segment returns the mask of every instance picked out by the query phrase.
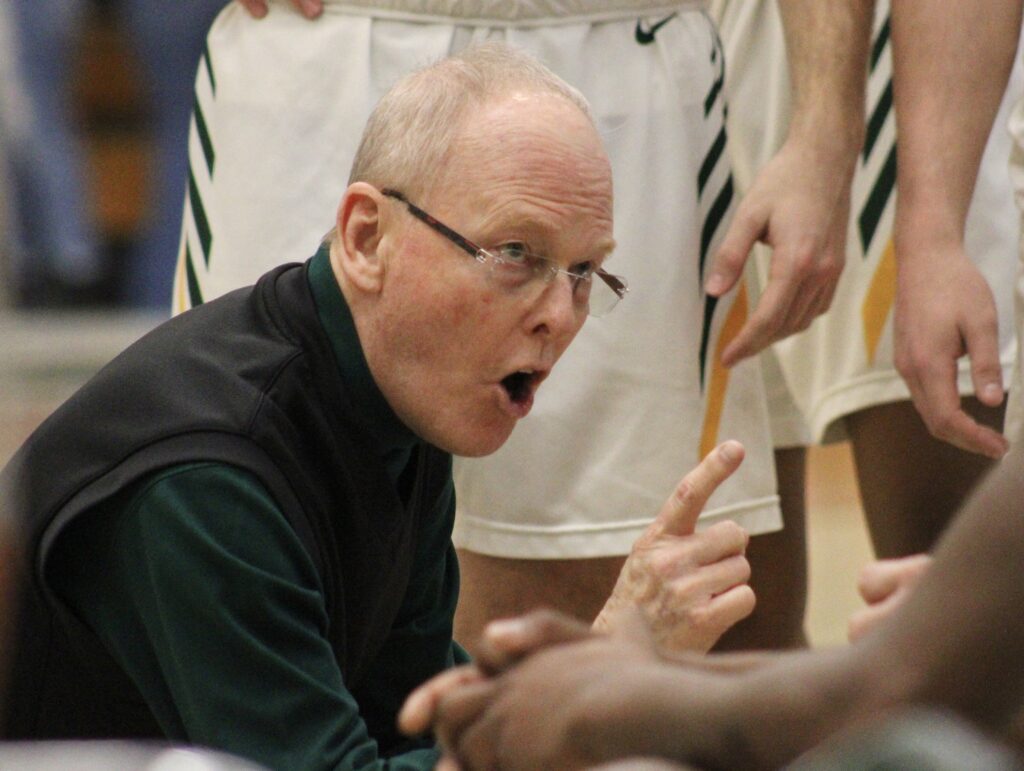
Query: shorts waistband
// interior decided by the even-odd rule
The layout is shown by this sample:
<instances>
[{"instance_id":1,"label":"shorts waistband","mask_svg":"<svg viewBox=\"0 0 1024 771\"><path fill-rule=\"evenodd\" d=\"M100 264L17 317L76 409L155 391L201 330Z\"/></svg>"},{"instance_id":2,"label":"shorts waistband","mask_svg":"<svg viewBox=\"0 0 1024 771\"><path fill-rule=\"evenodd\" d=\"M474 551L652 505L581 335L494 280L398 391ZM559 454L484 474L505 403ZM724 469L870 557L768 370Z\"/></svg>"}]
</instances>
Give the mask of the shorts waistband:
<instances>
[{"instance_id":1,"label":"shorts waistband","mask_svg":"<svg viewBox=\"0 0 1024 771\"><path fill-rule=\"evenodd\" d=\"M544 23L570 23L574 21L597 21L646 16L667 15L674 12L707 10L708 0L683 0L679 2L667 2L661 0L330 0L324 0L325 13L338 12L381 17L444 20L466 23L479 23L497 26L528 26Z\"/></svg>"}]
</instances>

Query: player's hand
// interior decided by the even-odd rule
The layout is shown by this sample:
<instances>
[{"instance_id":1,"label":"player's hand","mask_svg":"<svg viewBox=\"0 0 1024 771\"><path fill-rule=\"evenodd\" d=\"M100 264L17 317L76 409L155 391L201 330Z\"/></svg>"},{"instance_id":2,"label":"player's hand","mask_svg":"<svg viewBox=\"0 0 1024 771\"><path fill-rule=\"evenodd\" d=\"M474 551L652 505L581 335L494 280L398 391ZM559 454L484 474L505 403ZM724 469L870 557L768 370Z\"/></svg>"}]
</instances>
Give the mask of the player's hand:
<instances>
[{"instance_id":1,"label":"player's hand","mask_svg":"<svg viewBox=\"0 0 1024 771\"><path fill-rule=\"evenodd\" d=\"M662 660L640 614L636 610L624 615L618 631L611 635L592 635L581 641L546 648L497 677L450 690L440 699L434 729L446 756L437 769L533 769L544 768L577 769L628 756L659 754L648 716L655 705L646 701L654 682L660 686L671 665Z\"/></svg>"},{"instance_id":2,"label":"player's hand","mask_svg":"<svg viewBox=\"0 0 1024 771\"><path fill-rule=\"evenodd\" d=\"M720 522L699 533L695 533L696 522L708 499L715 489L739 467L745 451L739 442L729 441L714 449L696 469L685 476L662 508L657 517L634 544L611 595L594 623L595 631L611 631L618 626L622 611L637 607L642 610L657 642L666 650L688 650L707 651L728 628L751 613L755 603L753 591L749 586L750 567L744 555L748 537L744 530L731 521Z\"/></svg>"},{"instance_id":3,"label":"player's hand","mask_svg":"<svg viewBox=\"0 0 1024 771\"><path fill-rule=\"evenodd\" d=\"M446 670L415 689L407 698L398 716L399 729L408 735L417 735L426 732L435 721L438 703L447 695L461 687L483 681L487 675L499 674L528 656L545 648L589 638L593 633L589 626L568 616L548 610L536 610L522 617L493 621L486 626L476 649L477 655L474 664Z\"/></svg>"},{"instance_id":4,"label":"player's hand","mask_svg":"<svg viewBox=\"0 0 1024 771\"><path fill-rule=\"evenodd\" d=\"M853 614L848 621L848 637L851 642L859 640L886 618L906 599L931 564L931 557L925 553L897 559L880 560L869 564L862 569L858 578L858 591L868 606Z\"/></svg>"},{"instance_id":5,"label":"player's hand","mask_svg":"<svg viewBox=\"0 0 1024 771\"><path fill-rule=\"evenodd\" d=\"M964 355L969 356L975 395L982 404L992 407L999 405L1004 397L998 335L998 318L993 294L985 279L964 252L960 242L930 242L900 236L897 241L897 287L894 334L895 364L908 386L914 404L932 435L963 449L993 458L1001 458L1008 449L1008 442L1002 434L978 423L963 410L957 383L958 376L957 359Z\"/></svg>"},{"instance_id":6,"label":"player's hand","mask_svg":"<svg viewBox=\"0 0 1024 771\"><path fill-rule=\"evenodd\" d=\"M756 305L742 329L723 351L722 364L729 366L764 349L767 345L807 328L815 318L829 308L844 264L853 165L819 152L808 143L789 139L758 175L748 192L740 203L708 273L704 288L711 296L721 296L738 283L754 245L760 241L772 248L768 280Z\"/></svg>"},{"instance_id":7,"label":"player's hand","mask_svg":"<svg viewBox=\"0 0 1024 771\"><path fill-rule=\"evenodd\" d=\"M309 19L314 19L321 15L323 8L323 0L291 0L291 4L304 16ZM252 16L258 19L264 18L268 12L268 4L269 0L237 0Z\"/></svg>"},{"instance_id":8,"label":"player's hand","mask_svg":"<svg viewBox=\"0 0 1024 771\"><path fill-rule=\"evenodd\" d=\"M486 675L476 666L472 664L448 669L433 677L418 687L408 695L397 717L398 729L408 736L416 736L426 733L436 720L438 704L442 698L461 687L485 681Z\"/></svg>"}]
</instances>

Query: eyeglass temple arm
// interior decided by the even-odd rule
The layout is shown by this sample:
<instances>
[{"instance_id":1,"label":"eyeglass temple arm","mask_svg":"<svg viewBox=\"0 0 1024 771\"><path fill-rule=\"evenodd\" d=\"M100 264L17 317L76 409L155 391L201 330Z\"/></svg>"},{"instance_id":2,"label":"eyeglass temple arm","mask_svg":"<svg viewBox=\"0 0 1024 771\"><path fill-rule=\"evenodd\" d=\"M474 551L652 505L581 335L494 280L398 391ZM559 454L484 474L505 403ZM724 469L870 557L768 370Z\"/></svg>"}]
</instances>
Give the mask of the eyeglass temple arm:
<instances>
[{"instance_id":1,"label":"eyeglass temple arm","mask_svg":"<svg viewBox=\"0 0 1024 771\"><path fill-rule=\"evenodd\" d=\"M386 188L380 191L384 196L391 197L404 203L412 214L433 229L446 237L469 254L474 257L481 251L480 247L445 225L423 210L411 203L401 192L390 188ZM628 292L628 287L625 281L619 277L600 269L595 272L611 289L620 299Z\"/></svg>"},{"instance_id":2,"label":"eyeglass temple arm","mask_svg":"<svg viewBox=\"0 0 1024 771\"><path fill-rule=\"evenodd\" d=\"M621 300L628 291L628 286L624 280L618 276L609 273L602 269L598 269L596 273Z\"/></svg>"},{"instance_id":3,"label":"eyeglass temple arm","mask_svg":"<svg viewBox=\"0 0 1024 771\"><path fill-rule=\"evenodd\" d=\"M391 197L404 203L412 215L426 224L437 232L443 235L474 258L481 251L481 247L472 242L412 203L401 192L388 188L381 190L383 196Z\"/></svg>"}]
</instances>

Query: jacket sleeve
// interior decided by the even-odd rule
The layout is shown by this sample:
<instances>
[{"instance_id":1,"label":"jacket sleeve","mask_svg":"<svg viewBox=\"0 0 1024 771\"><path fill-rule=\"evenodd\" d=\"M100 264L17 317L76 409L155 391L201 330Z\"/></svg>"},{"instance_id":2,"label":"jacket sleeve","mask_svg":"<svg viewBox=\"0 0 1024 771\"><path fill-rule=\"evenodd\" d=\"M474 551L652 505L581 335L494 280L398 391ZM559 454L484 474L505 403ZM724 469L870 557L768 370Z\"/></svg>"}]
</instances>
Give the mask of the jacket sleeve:
<instances>
[{"instance_id":1,"label":"jacket sleeve","mask_svg":"<svg viewBox=\"0 0 1024 771\"><path fill-rule=\"evenodd\" d=\"M175 742L204 745L256 761L272 769L427 769L435 764L439 754L426 743L385 760L360 713L360 705L346 687L326 635L327 615L316 569L278 506L255 477L236 468L212 464L193 464L158 472L83 520L89 524L68 534L57 591L94 630L135 683L169 739Z\"/></svg>"}]
</instances>

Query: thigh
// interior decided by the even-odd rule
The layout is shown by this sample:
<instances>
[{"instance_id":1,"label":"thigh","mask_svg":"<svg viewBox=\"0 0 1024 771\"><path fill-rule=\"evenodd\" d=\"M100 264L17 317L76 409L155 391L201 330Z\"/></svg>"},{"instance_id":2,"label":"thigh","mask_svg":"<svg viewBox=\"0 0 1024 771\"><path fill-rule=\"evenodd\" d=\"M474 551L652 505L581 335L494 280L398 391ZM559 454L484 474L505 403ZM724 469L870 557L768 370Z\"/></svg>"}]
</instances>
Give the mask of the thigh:
<instances>
[{"instance_id":1,"label":"thigh","mask_svg":"<svg viewBox=\"0 0 1024 771\"><path fill-rule=\"evenodd\" d=\"M864 510L876 555L883 559L929 550L976 483L994 464L989 459L956 448L931 436L911 402L903 401L864 409L846 417ZM981 423L1001 429L1004 407L987 408L971 396L963 400L966 411Z\"/></svg>"},{"instance_id":2,"label":"thigh","mask_svg":"<svg viewBox=\"0 0 1024 771\"><path fill-rule=\"evenodd\" d=\"M752 536L745 555L751 566L750 584L758 600L753 614L726 632L715 647L715 651L791 648L807 646L807 639L804 627L807 599L808 561L807 556L805 510L806 452L804 448L776 449L775 462L784 526L780 531Z\"/></svg>"},{"instance_id":3,"label":"thigh","mask_svg":"<svg viewBox=\"0 0 1024 771\"><path fill-rule=\"evenodd\" d=\"M460 550L459 559L461 578L460 598L455 620L455 638L470 650L489 621L519 615L538 607L545 607L561 611L588 623L593 621L611 592L625 559L621 557L554 560L509 559Z\"/></svg>"}]
</instances>

